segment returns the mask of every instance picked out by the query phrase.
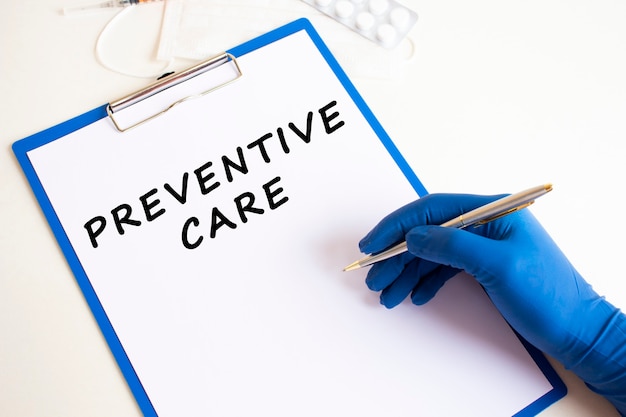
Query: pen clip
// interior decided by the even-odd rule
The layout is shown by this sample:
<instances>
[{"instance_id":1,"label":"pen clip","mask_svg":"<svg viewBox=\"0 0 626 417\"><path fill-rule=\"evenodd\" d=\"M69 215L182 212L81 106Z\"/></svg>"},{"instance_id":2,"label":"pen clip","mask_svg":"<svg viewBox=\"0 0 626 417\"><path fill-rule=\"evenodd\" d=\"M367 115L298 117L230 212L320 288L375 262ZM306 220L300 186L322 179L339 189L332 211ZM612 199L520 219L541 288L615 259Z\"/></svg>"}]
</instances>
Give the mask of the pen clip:
<instances>
[{"instance_id":1,"label":"pen clip","mask_svg":"<svg viewBox=\"0 0 626 417\"><path fill-rule=\"evenodd\" d=\"M491 217L482 220L474 224L473 227L478 227L507 215L525 208L533 204L534 200L530 201L522 204L516 207L510 209L501 213L499 213Z\"/></svg>"}]
</instances>

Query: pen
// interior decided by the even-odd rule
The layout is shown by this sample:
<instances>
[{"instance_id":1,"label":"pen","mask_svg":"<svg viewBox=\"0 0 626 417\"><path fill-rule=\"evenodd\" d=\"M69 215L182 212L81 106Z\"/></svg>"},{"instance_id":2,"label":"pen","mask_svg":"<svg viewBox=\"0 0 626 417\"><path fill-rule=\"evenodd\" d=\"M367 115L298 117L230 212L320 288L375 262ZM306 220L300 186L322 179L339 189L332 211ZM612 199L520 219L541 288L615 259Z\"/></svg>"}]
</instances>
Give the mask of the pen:
<instances>
[{"instance_id":1,"label":"pen","mask_svg":"<svg viewBox=\"0 0 626 417\"><path fill-rule=\"evenodd\" d=\"M502 198L463 214L440 225L441 227L464 228L472 225L477 226L484 224L511 213L522 209L532 204L535 199L547 193L552 190L552 184L543 184ZM352 271L392 257L407 251L407 245L405 241L377 254L371 254L345 267L342 271Z\"/></svg>"}]
</instances>

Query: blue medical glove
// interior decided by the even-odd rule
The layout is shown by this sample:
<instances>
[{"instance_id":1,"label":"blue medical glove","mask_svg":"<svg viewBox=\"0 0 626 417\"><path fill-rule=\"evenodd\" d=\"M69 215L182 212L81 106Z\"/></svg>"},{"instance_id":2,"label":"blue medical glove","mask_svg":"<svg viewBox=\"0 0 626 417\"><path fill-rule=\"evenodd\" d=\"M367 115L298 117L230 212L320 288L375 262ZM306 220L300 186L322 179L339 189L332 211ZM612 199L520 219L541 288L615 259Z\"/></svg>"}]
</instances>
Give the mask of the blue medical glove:
<instances>
[{"instance_id":1,"label":"blue medical glove","mask_svg":"<svg viewBox=\"0 0 626 417\"><path fill-rule=\"evenodd\" d=\"M607 397L622 414L626 416L626 316L594 291L575 269L527 208L481 226L457 229L434 226L504 196L490 196L435 194L420 199L394 212L381 221L359 244L363 253L376 253L406 239L408 252L373 265L368 272L366 283L370 289L381 292L381 303L390 309L410 295L413 303L420 305L431 299L446 281L462 270L474 276L510 325L529 342L561 362L581 377L591 389Z\"/></svg>"}]
</instances>

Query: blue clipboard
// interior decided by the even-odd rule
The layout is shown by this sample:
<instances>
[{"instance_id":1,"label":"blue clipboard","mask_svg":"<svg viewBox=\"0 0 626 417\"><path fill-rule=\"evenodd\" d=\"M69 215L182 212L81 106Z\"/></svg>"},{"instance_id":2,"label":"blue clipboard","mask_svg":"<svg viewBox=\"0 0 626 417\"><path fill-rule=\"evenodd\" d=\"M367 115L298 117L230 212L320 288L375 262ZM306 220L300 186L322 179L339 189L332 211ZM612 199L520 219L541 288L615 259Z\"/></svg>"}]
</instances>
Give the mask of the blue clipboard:
<instances>
[{"instance_id":1,"label":"blue clipboard","mask_svg":"<svg viewBox=\"0 0 626 417\"><path fill-rule=\"evenodd\" d=\"M68 237L44 186L41 181L27 153L108 117L115 121L115 106L123 107L134 104L141 95L151 93L169 83L184 82L200 70L208 70L271 44L276 41L304 30L312 40L337 78L363 114L416 193L420 196L426 195L427 191L417 176L409 166L337 62L309 21L305 19L300 19L256 38L229 50L224 55L195 67L181 74L177 74L159 81L149 88L115 103L106 104L58 125L14 143L13 150L48 221L106 340L143 414L147 416L157 416L156 410L121 342ZM514 415L516 417L531 417L566 395L566 387L542 353L520 338L525 347L543 372L553 389ZM127 128L118 126L119 131Z\"/></svg>"}]
</instances>

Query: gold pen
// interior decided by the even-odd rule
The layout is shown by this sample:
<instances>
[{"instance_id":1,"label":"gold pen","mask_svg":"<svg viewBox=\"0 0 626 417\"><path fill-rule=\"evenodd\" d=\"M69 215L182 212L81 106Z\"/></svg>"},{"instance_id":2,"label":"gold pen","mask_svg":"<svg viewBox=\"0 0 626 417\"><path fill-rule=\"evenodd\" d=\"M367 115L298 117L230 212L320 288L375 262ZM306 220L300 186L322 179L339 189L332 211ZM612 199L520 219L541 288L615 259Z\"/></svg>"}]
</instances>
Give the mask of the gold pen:
<instances>
[{"instance_id":1,"label":"gold pen","mask_svg":"<svg viewBox=\"0 0 626 417\"><path fill-rule=\"evenodd\" d=\"M528 189L518 193L507 196L482 206L463 214L440 225L441 227L464 228L472 225L478 226L502 217L531 205L535 199L547 193L552 190L552 184L546 184ZM405 241L377 254L371 254L345 267L343 271L351 271L392 257L407 251L407 245Z\"/></svg>"}]
</instances>

